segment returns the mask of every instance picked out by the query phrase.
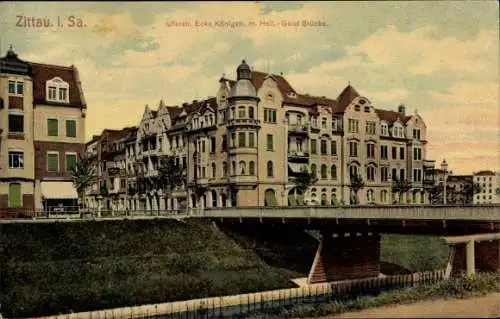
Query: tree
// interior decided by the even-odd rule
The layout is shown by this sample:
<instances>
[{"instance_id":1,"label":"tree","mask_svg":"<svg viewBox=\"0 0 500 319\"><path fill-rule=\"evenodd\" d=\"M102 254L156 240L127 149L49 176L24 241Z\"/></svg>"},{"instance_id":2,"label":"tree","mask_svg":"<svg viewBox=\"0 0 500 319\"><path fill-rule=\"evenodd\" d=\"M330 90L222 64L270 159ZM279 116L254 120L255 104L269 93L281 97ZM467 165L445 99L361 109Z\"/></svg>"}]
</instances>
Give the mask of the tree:
<instances>
[{"instance_id":1,"label":"tree","mask_svg":"<svg viewBox=\"0 0 500 319\"><path fill-rule=\"evenodd\" d=\"M96 171L95 160L90 158L86 155L79 154L77 162L75 166L71 170L70 175L74 186L77 192L78 196L83 208L85 204L85 192L91 185L94 181L96 176Z\"/></svg>"},{"instance_id":2,"label":"tree","mask_svg":"<svg viewBox=\"0 0 500 319\"><path fill-rule=\"evenodd\" d=\"M412 188L411 183L403 178L399 178L401 179L397 179L393 180L391 187L392 189L392 193L394 193L398 194L398 198L397 203L400 204L402 200L402 195L406 193Z\"/></svg>"},{"instance_id":3,"label":"tree","mask_svg":"<svg viewBox=\"0 0 500 319\"><path fill-rule=\"evenodd\" d=\"M160 161L158 169L158 185L163 191L165 198L169 198L174 189L178 187L183 185L184 179L183 168L176 161L176 157L172 155L169 155L159 160Z\"/></svg>"},{"instance_id":4,"label":"tree","mask_svg":"<svg viewBox=\"0 0 500 319\"><path fill-rule=\"evenodd\" d=\"M313 185L319 180L314 172L303 171L305 172L301 172L301 174L296 176L294 180L295 187L300 194L304 195L308 188Z\"/></svg>"},{"instance_id":5,"label":"tree","mask_svg":"<svg viewBox=\"0 0 500 319\"><path fill-rule=\"evenodd\" d=\"M357 174L350 177L350 186L351 194L350 203L355 205L359 204L358 192L363 188L364 188L365 184L363 180L361 175Z\"/></svg>"}]
</instances>

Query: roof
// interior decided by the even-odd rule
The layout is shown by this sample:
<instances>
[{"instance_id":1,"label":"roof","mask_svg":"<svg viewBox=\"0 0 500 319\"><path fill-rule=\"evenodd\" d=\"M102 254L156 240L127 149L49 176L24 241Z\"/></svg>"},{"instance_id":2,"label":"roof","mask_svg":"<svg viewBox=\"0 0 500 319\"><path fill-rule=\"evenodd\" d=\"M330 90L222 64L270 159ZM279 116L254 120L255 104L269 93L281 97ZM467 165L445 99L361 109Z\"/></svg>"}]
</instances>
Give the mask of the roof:
<instances>
[{"instance_id":1,"label":"roof","mask_svg":"<svg viewBox=\"0 0 500 319\"><path fill-rule=\"evenodd\" d=\"M401 113L389 110L375 109L376 112L380 119L385 121L390 124L392 124L398 120L399 119L402 123L406 123L411 117L412 116L405 116Z\"/></svg>"},{"instance_id":2,"label":"roof","mask_svg":"<svg viewBox=\"0 0 500 319\"><path fill-rule=\"evenodd\" d=\"M46 89L46 82L56 77L58 77L69 84L69 101L70 105L82 107L86 106L83 97L83 93L80 82L78 78L78 72L75 66L67 67L47 64L31 63L33 75L33 87L34 91L33 98L35 104L47 104Z\"/></svg>"},{"instance_id":3,"label":"roof","mask_svg":"<svg viewBox=\"0 0 500 319\"><path fill-rule=\"evenodd\" d=\"M102 133L99 135L94 135L90 141L86 143L87 145L98 140L102 140L107 139L105 140L111 141L128 140L134 138L136 136L138 128L134 126L132 127L126 127L122 129L104 129Z\"/></svg>"},{"instance_id":4,"label":"roof","mask_svg":"<svg viewBox=\"0 0 500 319\"><path fill-rule=\"evenodd\" d=\"M447 182L453 183L454 182L472 182L472 175L449 175L447 178Z\"/></svg>"},{"instance_id":5,"label":"roof","mask_svg":"<svg viewBox=\"0 0 500 319\"><path fill-rule=\"evenodd\" d=\"M337 98L337 108L336 112L344 112L347 107L355 98L360 96L358 92L350 85L348 85L340 94Z\"/></svg>"},{"instance_id":6,"label":"roof","mask_svg":"<svg viewBox=\"0 0 500 319\"><path fill-rule=\"evenodd\" d=\"M488 170L482 170L484 171L480 171L476 173L474 173L474 176L493 176L496 174L492 171Z\"/></svg>"}]
</instances>

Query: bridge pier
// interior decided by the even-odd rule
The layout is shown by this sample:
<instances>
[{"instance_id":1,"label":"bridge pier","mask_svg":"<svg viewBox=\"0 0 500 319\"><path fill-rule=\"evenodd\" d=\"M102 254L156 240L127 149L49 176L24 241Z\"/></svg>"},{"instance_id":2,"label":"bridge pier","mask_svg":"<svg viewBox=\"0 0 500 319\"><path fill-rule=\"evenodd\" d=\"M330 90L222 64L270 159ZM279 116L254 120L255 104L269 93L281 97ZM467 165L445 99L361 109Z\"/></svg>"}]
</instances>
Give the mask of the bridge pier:
<instances>
[{"instance_id":1,"label":"bridge pier","mask_svg":"<svg viewBox=\"0 0 500 319\"><path fill-rule=\"evenodd\" d=\"M491 234L480 234L464 236L446 237L445 240L452 250L450 254L447 270L447 276L455 276L465 272L469 276L475 275L476 271L491 272L500 272L500 233L493 233Z\"/></svg>"},{"instance_id":2,"label":"bridge pier","mask_svg":"<svg viewBox=\"0 0 500 319\"><path fill-rule=\"evenodd\" d=\"M377 277L380 272L380 236L375 233L341 233L323 232L308 278L308 284L372 277Z\"/></svg>"}]
</instances>

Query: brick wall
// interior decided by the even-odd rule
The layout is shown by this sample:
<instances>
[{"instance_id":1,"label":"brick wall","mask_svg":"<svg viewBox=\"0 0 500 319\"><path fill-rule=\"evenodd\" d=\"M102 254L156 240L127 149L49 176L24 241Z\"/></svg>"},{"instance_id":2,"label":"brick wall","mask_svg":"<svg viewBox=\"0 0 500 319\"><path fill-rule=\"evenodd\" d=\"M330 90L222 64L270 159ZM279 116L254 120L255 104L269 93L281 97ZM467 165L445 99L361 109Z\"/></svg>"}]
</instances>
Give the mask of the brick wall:
<instances>
[{"instance_id":1,"label":"brick wall","mask_svg":"<svg viewBox=\"0 0 500 319\"><path fill-rule=\"evenodd\" d=\"M8 208L8 194L0 194L0 218L7 217L17 214L27 215L26 214L34 210L34 194L23 194L22 203L24 207L18 208Z\"/></svg>"},{"instance_id":2,"label":"brick wall","mask_svg":"<svg viewBox=\"0 0 500 319\"><path fill-rule=\"evenodd\" d=\"M49 142L35 141L35 179L54 178L69 178L71 173L66 171L65 152L75 152L79 154L83 154L85 149L85 144L74 143L56 142ZM47 172L47 152L59 152L59 172Z\"/></svg>"},{"instance_id":3,"label":"brick wall","mask_svg":"<svg viewBox=\"0 0 500 319\"><path fill-rule=\"evenodd\" d=\"M341 233L339 237L333 238L329 235L324 236L319 248L314 261L309 278L310 283L316 283L350 279L356 279L370 277L378 277L380 270L380 237L377 233L369 236L365 233L360 236L356 236L356 233L351 233L349 237L345 237Z\"/></svg>"},{"instance_id":4,"label":"brick wall","mask_svg":"<svg viewBox=\"0 0 500 319\"><path fill-rule=\"evenodd\" d=\"M500 240L493 240L491 241L475 242L475 265L476 271L482 271L487 272L496 271L500 271ZM466 271L466 244L458 244L454 246L455 252L453 262L453 268L452 275L458 275Z\"/></svg>"}]
</instances>

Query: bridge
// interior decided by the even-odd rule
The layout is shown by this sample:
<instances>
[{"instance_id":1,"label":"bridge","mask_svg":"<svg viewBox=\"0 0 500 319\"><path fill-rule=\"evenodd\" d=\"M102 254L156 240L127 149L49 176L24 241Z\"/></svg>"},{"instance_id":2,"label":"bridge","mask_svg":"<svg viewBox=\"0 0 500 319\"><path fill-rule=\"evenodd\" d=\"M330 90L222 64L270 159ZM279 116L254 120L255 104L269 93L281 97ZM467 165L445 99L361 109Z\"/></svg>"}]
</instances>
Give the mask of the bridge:
<instances>
[{"instance_id":1,"label":"bridge","mask_svg":"<svg viewBox=\"0 0 500 319\"><path fill-rule=\"evenodd\" d=\"M465 272L471 276L476 270L485 271L500 271L500 204L491 205L468 205L464 206L442 205L383 205L328 207L320 206L278 207L248 207L189 209L182 211L129 211L100 212L100 217L93 216L92 220L109 220L175 218L207 219L248 228L265 229L272 232L280 227L294 227L298 229L319 229L322 235L309 275L309 282L313 283L351 279L355 279L378 276L380 269L380 233L393 233L419 235L437 235L444 236L451 249L447 275L451 275ZM50 216L33 215L31 219L16 219L0 220L0 224L5 223L50 222L72 222L89 220L78 218L54 218Z\"/></svg>"}]
</instances>

